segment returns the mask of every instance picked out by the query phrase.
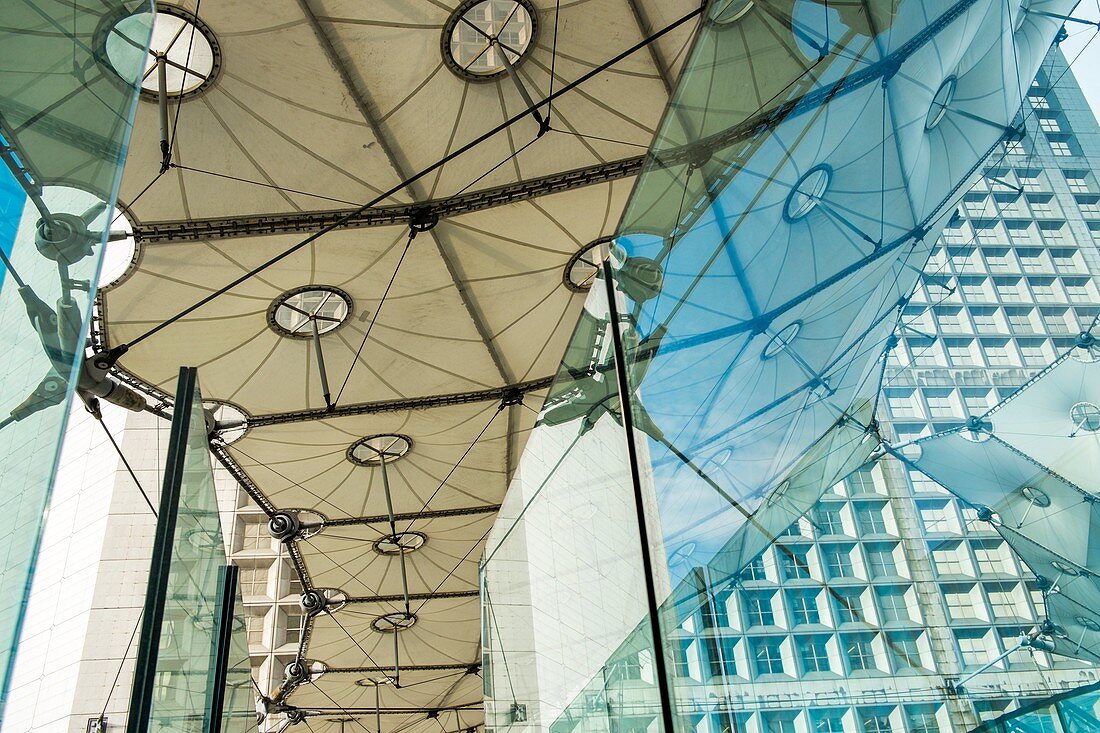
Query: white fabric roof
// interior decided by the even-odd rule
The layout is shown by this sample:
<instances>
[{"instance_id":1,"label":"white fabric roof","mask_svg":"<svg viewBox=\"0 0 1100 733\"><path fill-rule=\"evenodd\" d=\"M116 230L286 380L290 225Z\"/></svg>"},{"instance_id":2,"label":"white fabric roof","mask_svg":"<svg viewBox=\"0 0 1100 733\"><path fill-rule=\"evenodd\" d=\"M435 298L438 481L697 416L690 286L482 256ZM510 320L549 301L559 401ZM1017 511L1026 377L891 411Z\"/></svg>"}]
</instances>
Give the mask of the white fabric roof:
<instances>
[{"instance_id":1,"label":"white fabric roof","mask_svg":"<svg viewBox=\"0 0 1100 733\"><path fill-rule=\"evenodd\" d=\"M373 541L390 531L380 469L351 464L344 455L352 442L372 434L401 433L413 441L409 454L387 466L398 530L423 532L427 544L405 557L416 626L398 634L402 689L382 689L383 730L440 730L424 711L462 707L439 718L448 733L481 724L481 680L465 668L480 664L477 565L483 542L585 295L563 284L569 258L591 242L613 234L644 151L658 126L694 24L688 24L555 101L550 131L512 158L539 130L534 118L523 120L433 174L379 202L382 207L429 201L462 207L413 240L383 304L382 296L408 241L408 208L381 225L340 228L137 345L118 366L154 389L170 393L179 364L196 365L205 397L237 405L255 419L244 439L220 451L267 509L306 509L339 522L291 548L310 587L340 589L352 599L341 611L313 619L302 655L336 670L290 692L284 702L310 711L314 731L339 730L339 717L374 721L374 691L354 683L394 664L391 635L371 630L374 616L404 609L398 559L374 552ZM366 3L338 0L262 3L207 0L180 5L210 27L220 51L215 80L172 107L174 168L161 176L157 105L147 93L140 102L119 200L133 220L140 251L128 277L101 295L100 345L124 344L316 230L317 223L359 206L526 107L507 75L483 83L462 79L443 64L440 36L458 2ZM559 88L695 8L691 0L591 0L575 4L538 0L535 45L516 66L520 80L536 101L549 93L551 66ZM271 302L287 290L311 284L337 287L353 301L348 322L320 339L334 399L350 371L335 412L326 416L312 340L284 337L267 325ZM521 384L524 402L499 410L503 388Z\"/></svg>"}]
</instances>

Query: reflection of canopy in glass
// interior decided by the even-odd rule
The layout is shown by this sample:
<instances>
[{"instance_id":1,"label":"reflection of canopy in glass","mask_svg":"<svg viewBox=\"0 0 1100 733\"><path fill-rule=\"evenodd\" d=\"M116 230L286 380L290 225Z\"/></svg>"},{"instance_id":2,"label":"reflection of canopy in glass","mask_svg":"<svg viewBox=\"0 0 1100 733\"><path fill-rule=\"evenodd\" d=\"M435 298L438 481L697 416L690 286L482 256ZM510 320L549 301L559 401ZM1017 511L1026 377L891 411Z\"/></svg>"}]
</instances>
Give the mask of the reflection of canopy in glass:
<instances>
[{"instance_id":1,"label":"reflection of canopy in glass","mask_svg":"<svg viewBox=\"0 0 1100 733\"><path fill-rule=\"evenodd\" d=\"M1011 3L963 2L868 3L868 12L840 11L815 2L758 2L722 15L722 22L700 34L698 54L709 62L691 64L659 138L654 162L644 172L625 215L618 242L628 256L649 258L663 268L663 287L657 296L631 304L640 335L663 329L663 346L636 387L649 416L664 435L675 436L679 449L701 463L730 455L733 495L745 498L769 490L856 400L896 318L918 278L941 227L987 155L1012 131L1020 101L1061 22L1051 15L1070 11L1073 2L1032 3L1027 14ZM759 48L761 38L785 38L785 43Z\"/></svg>"},{"instance_id":2,"label":"reflection of canopy in glass","mask_svg":"<svg viewBox=\"0 0 1100 733\"><path fill-rule=\"evenodd\" d=\"M1100 402L1100 362L1094 358L1093 338L1087 333L1078 338L1078 345L1008 398L983 415L970 418L965 426L934 434L900 450L904 459L979 510L979 515L991 523L1047 588L1047 613L1059 638L1054 652L1095 661L1100 660L1100 579L1092 569L1100 566L1100 511L1095 472L1100 466L1100 448L1096 433L1100 426L1097 413L1090 407Z\"/></svg>"}]
</instances>

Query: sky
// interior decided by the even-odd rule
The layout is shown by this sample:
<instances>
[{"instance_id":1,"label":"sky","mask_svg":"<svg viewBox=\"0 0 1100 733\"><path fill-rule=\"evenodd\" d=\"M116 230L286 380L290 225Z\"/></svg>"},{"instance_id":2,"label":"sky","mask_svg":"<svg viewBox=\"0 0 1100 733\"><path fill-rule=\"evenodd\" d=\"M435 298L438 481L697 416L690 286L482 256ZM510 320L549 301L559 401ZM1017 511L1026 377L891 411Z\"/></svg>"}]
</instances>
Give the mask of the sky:
<instances>
[{"instance_id":1,"label":"sky","mask_svg":"<svg viewBox=\"0 0 1100 733\"><path fill-rule=\"evenodd\" d=\"M1100 28L1080 23L1068 22L1065 27L1071 36L1061 44L1064 53L1071 62L1071 67L1094 113L1100 118L1100 37ZM1100 22L1100 0L1082 0L1072 15L1077 18L1085 19L1094 22Z\"/></svg>"}]
</instances>

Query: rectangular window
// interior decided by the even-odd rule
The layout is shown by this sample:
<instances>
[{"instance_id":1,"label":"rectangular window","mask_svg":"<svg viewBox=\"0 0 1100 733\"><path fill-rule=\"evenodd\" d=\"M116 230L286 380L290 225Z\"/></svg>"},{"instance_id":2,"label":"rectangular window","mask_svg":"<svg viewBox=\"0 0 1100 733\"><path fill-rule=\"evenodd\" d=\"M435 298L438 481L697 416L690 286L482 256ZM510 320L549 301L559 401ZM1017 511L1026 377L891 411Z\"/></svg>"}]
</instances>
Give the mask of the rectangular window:
<instances>
[{"instance_id":1,"label":"rectangular window","mask_svg":"<svg viewBox=\"0 0 1100 733\"><path fill-rule=\"evenodd\" d=\"M1094 196L1076 196L1081 213L1087 217L1095 217L1100 216L1100 197Z\"/></svg>"},{"instance_id":2,"label":"rectangular window","mask_svg":"<svg viewBox=\"0 0 1100 733\"><path fill-rule=\"evenodd\" d=\"M268 595L268 568L264 566L241 566L239 570L239 581L242 597L262 597Z\"/></svg>"},{"instance_id":3,"label":"rectangular window","mask_svg":"<svg viewBox=\"0 0 1100 733\"><path fill-rule=\"evenodd\" d=\"M994 283L998 296L1003 300L1009 302L1019 302L1025 298L1026 294L1026 289L1021 278L998 277L994 279Z\"/></svg>"},{"instance_id":4,"label":"rectangular window","mask_svg":"<svg viewBox=\"0 0 1100 733\"><path fill-rule=\"evenodd\" d=\"M1055 156L1064 157L1072 156L1073 154L1069 142L1058 140L1049 140L1051 151Z\"/></svg>"},{"instance_id":5,"label":"rectangular window","mask_svg":"<svg viewBox=\"0 0 1100 733\"><path fill-rule=\"evenodd\" d=\"M1034 110L1046 110L1050 109L1050 105L1046 96L1041 94L1028 95L1028 100Z\"/></svg>"},{"instance_id":6,"label":"rectangular window","mask_svg":"<svg viewBox=\"0 0 1100 733\"><path fill-rule=\"evenodd\" d=\"M272 538L267 529L266 523L260 522L243 522L240 526L240 532L239 549L243 551L252 550L267 550L271 548L272 542Z\"/></svg>"},{"instance_id":7,"label":"rectangular window","mask_svg":"<svg viewBox=\"0 0 1100 733\"><path fill-rule=\"evenodd\" d=\"M733 590L730 586L720 590L709 592L702 609L702 623L704 628L726 628L730 626L728 614L728 602Z\"/></svg>"},{"instance_id":8,"label":"rectangular window","mask_svg":"<svg viewBox=\"0 0 1100 733\"><path fill-rule=\"evenodd\" d=\"M995 223L974 223L976 241L981 245L1002 244L1007 243L1007 238L1002 232L1000 227ZM973 254L973 249L966 249L965 267L972 261L968 258Z\"/></svg>"},{"instance_id":9,"label":"rectangular window","mask_svg":"<svg viewBox=\"0 0 1100 733\"><path fill-rule=\"evenodd\" d=\"M839 713L820 713L815 715L815 720L813 729L813 733L844 733L843 715Z\"/></svg>"},{"instance_id":10,"label":"rectangular window","mask_svg":"<svg viewBox=\"0 0 1100 733\"><path fill-rule=\"evenodd\" d=\"M862 718L863 729L864 733L894 733L894 728L891 724L889 714L879 713L865 713Z\"/></svg>"},{"instance_id":11,"label":"rectangular window","mask_svg":"<svg viewBox=\"0 0 1100 733\"><path fill-rule=\"evenodd\" d=\"M844 529L840 507L825 504L818 507L814 513L815 521L818 530L821 535L844 535Z\"/></svg>"},{"instance_id":12,"label":"rectangular window","mask_svg":"<svg viewBox=\"0 0 1100 733\"><path fill-rule=\"evenodd\" d=\"M834 607L836 612L838 623L862 622L865 618L862 608L861 594L857 591L838 591L834 597Z\"/></svg>"},{"instance_id":13,"label":"rectangular window","mask_svg":"<svg viewBox=\"0 0 1100 733\"><path fill-rule=\"evenodd\" d=\"M845 578L854 577L853 567L850 548L845 546L827 546L823 549L826 568L829 579Z\"/></svg>"},{"instance_id":14,"label":"rectangular window","mask_svg":"<svg viewBox=\"0 0 1100 733\"><path fill-rule=\"evenodd\" d=\"M989 248L984 251L986 262L989 269L995 272L1003 272L1015 269L1015 263L1010 255L1010 250L1007 248Z\"/></svg>"},{"instance_id":15,"label":"rectangular window","mask_svg":"<svg viewBox=\"0 0 1100 733\"><path fill-rule=\"evenodd\" d=\"M1033 198L1029 197L1029 202L1032 213L1038 218L1050 217L1053 212L1052 205L1050 197L1037 197Z\"/></svg>"},{"instance_id":16,"label":"rectangular window","mask_svg":"<svg viewBox=\"0 0 1100 733\"><path fill-rule=\"evenodd\" d=\"M799 656L804 673L825 672L830 671L830 667L827 648L827 637L800 637L797 642Z\"/></svg>"},{"instance_id":17,"label":"rectangular window","mask_svg":"<svg viewBox=\"0 0 1100 733\"><path fill-rule=\"evenodd\" d=\"M962 396L964 403L968 415L980 415L987 411L994 404L993 397L988 389L982 389L965 389L961 391Z\"/></svg>"},{"instance_id":18,"label":"rectangular window","mask_svg":"<svg viewBox=\"0 0 1100 733\"><path fill-rule=\"evenodd\" d=\"M887 635L887 649L894 666L895 671L901 671L907 669L919 669L923 667L916 634L910 633L893 633Z\"/></svg>"},{"instance_id":19,"label":"rectangular window","mask_svg":"<svg viewBox=\"0 0 1100 733\"><path fill-rule=\"evenodd\" d=\"M760 675L775 674L782 674L784 670L781 652L781 641L770 639L758 639L753 642L756 674Z\"/></svg>"},{"instance_id":20,"label":"rectangular window","mask_svg":"<svg viewBox=\"0 0 1100 733\"><path fill-rule=\"evenodd\" d=\"M940 728L935 713L927 711L910 711L908 714L910 733L940 733Z\"/></svg>"},{"instance_id":21,"label":"rectangular window","mask_svg":"<svg viewBox=\"0 0 1100 733\"><path fill-rule=\"evenodd\" d=\"M861 504L856 507L856 514L857 524L862 534L886 534L886 526L883 514L883 507L873 504Z\"/></svg>"},{"instance_id":22,"label":"rectangular window","mask_svg":"<svg viewBox=\"0 0 1100 733\"><path fill-rule=\"evenodd\" d=\"M964 666L975 666L984 664L990 660L990 655L986 640L985 635L968 635L957 635L958 646Z\"/></svg>"},{"instance_id":23,"label":"rectangular window","mask_svg":"<svg viewBox=\"0 0 1100 733\"><path fill-rule=\"evenodd\" d=\"M869 670L875 668L875 657L872 646L873 634L849 634L843 636L843 644L851 671Z\"/></svg>"},{"instance_id":24,"label":"rectangular window","mask_svg":"<svg viewBox=\"0 0 1100 733\"><path fill-rule=\"evenodd\" d=\"M1006 339L983 339L981 343L984 354L987 361L990 366L1014 366L1016 363L1009 344Z\"/></svg>"},{"instance_id":25,"label":"rectangular window","mask_svg":"<svg viewBox=\"0 0 1100 733\"><path fill-rule=\"evenodd\" d=\"M1022 248L1017 250L1017 254L1021 263L1022 269L1027 272L1038 272L1046 269L1046 263L1042 249L1034 248Z\"/></svg>"},{"instance_id":26,"label":"rectangular window","mask_svg":"<svg viewBox=\"0 0 1100 733\"><path fill-rule=\"evenodd\" d=\"M956 590L954 591L945 591L944 596L949 614L952 619L975 618L976 616L974 607L969 590Z\"/></svg>"},{"instance_id":27,"label":"rectangular window","mask_svg":"<svg viewBox=\"0 0 1100 733\"><path fill-rule=\"evenodd\" d=\"M1070 191L1076 193L1089 193L1088 171L1075 171L1065 170L1064 174Z\"/></svg>"},{"instance_id":28,"label":"rectangular window","mask_svg":"<svg viewBox=\"0 0 1100 733\"><path fill-rule=\"evenodd\" d=\"M820 623L820 619L815 592L797 592L788 594L788 601L793 625L815 624Z\"/></svg>"},{"instance_id":29,"label":"rectangular window","mask_svg":"<svg viewBox=\"0 0 1100 733\"><path fill-rule=\"evenodd\" d=\"M808 550L789 546L782 546L777 551L781 560L784 576L787 580L794 579L808 579L811 577L809 565Z\"/></svg>"},{"instance_id":30,"label":"rectangular window","mask_svg":"<svg viewBox=\"0 0 1100 733\"><path fill-rule=\"evenodd\" d=\"M951 543L942 545L932 550L932 555L936 570L939 575L968 575L962 552L962 547L960 543Z\"/></svg>"},{"instance_id":31,"label":"rectangular window","mask_svg":"<svg viewBox=\"0 0 1100 733\"><path fill-rule=\"evenodd\" d=\"M997 540L973 542L973 547L978 570L980 574L1002 574L1007 572L1002 542Z\"/></svg>"},{"instance_id":32,"label":"rectangular window","mask_svg":"<svg viewBox=\"0 0 1100 733\"><path fill-rule=\"evenodd\" d=\"M1063 278L1063 282L1068 296L1072 301L1077 302L1083 301L1092 302L1092 295L1089 278Z\"/></svg>"},{"instance_id":33,"label":"rectangular window","mask_svg":"<svg viewBox=\"0 0 1100 733\"><path fill-rule=\"evenodd\" d=\"M298 574L293 564L288 562L283 565L283 576L286 580L286 596L299 597L304 591L301 579Z\"/></svg>"},{"instance_id":34,"label":"rectangular window","mask_svg":"<svg viewBox=\"0 0 1100 733\"><path fill-rule=\"evenodd\" d=\"M261 646L264 644L264 623L266 615L266 609L248 608L246 616L247 638L247 642L250 647Z\"/></svg>"},{"instance_id":35,"label":"rectangular window","mask_svg":"<svg viewBox=\"0 0 1100 733\"><path fill-rule=\"evenodd\" d=\"M973 366L976 362L976 356L974 352L974 344L973 340L967 339L944 339L948 357L954 366Z\"/></svg>"},{"instance_id":36,"label":"rectangular window","mask_svg":"<svg viewBox=\"0 0 1100 733\"><path fill-rule=\"evenodd\" d=\"M875 588L878 596L882 622L903 621L911 620L904 593L900 588Z\"/></svg>"},{"instance_id":37,"label":"rectangular window","mask_svg":"<svg viewBox=\"0 0 1100 733\"><path fill-rule=\"evenodd\" d=\"M926 390L924 394L928 405L930 414L932 418L945 418L958 415L958 410L955 405L955 400L953 399L952 392L948 390Z\"/></svg>"},{"instance_id":38,"label":"rectangular window","mask_svg":"<svg viewBox=\"0 0 1100 733\"><path fill-rule=\"evenodd\" d=\"M1075 273L1083 270L1080 263L1078 252L1070 248L1055 248L1050 250L1051 258L1056 269L1061 273Z\"/></svg>"},{"instance_id":39,"label":"rectangular window","mask_svg":"<svg viewBox=\"0 0 1100 733\"><path fill-rule=\"evenodd\" d=\"M851 494L871 494L878 493L875 483L872 469L864 467L857 470L846 479L846 484Z\"/></svg>"},{"instance_id":40,"label":"rectangular window","mask_svg":"<svg viewBox=\"0 0 1100 733\"><path fill-rule=\"evenodd\" d=\"M1054 278L1039 278L1033 277L1028 279L1035 298L1038 302L1052 302L1058 299L1058 295Z\"/></svg>"},{"instance_id":41,"label":"rectangular window","mask_svg":"<svg viewBox=\"0 0 1100 733\"><path fill-rule=\"evenodd\" d=\"M1029 333L1034 332L1034 312L1032 308L1014 307L1005 309L1010 328L1013 333Z\"/></svg>"},{"instance_id":42,"label":"rectangular window","mask_svg":"<svg viewBox=\"0 0 1100 733\"><path fill-rule=\"evenodd\" d=\"M1055 117L1039 117L1040 128L1043 132L1050 133L1058 133L1062 132L1062 129L1057 118Z\"/></svg>"},{"instance_id":43,"label":"rectangular window","mask_svg":"<svg viewBox=\"0 0 1100 733\"><path fill-rule=\"evenodd\" d=\"M997 318L997 309L993 308L986 308L976 307L969 309L972 318L976 329L979 333L983 333L1002 330Z\"/></svg>"},{"instance_id":44,"label":"rectangular window","mask_svg":"<svg viewBox=\"0 0 1100 733\"><path fill-rule=\"evenodd\" d=\"M1067 323L1067 309L1059 308L1045 308L1041 310L1042 319L1046 328L1052 333L1057 334L1069 333L1070 329Z\"/></svg>"},{"instance_id":45,"label":"rectangular window","mask_svg":"<svg viewBox=\"0 0 1100 733\"><path fill-rule=\"evenodd\" d=\"M876 545L867 547L867 559L869 572L872 578L896 577L898 573L892 549L890 546Z\"/></svg>"},{"instance_id":46,"label":"rectangular window","mask_svg":"<svg viewBox=\"0 0 1100 733\"><path fill-rule=\"evenodd\" d=\"M1012 586L991 586L988 590L988 594L992 611L995 618L1000 619L1007 619L1025 616L1026 612L1018 606L1016 594Z\"/></svg>"},{"instance_id":47,"label":"rectangular window","mask_svg":"<svg viewBox=\"0 0 1100 733\"><path fill-rule=\"evenodd\" d=\"M737 676L736 649L739 638L720 635L719 637L707 637L707 650L711 676ZM640 672L636 679L641 679Z\"/></svg>"},{"instance_id":48,"label":"rectangular window","mask_svg":"<svg viewBox=\"0 0 1100 733\"><path fill-rule=\"evenodd\" d=\"M692 661L694 640L690 638L681 638L674 641L675 646L674 651L674 673L677 677L684 678L688 678L692 676Z\"/></svg>"},{"instance_id":49,"label":"rectangular window","mask_svg":"<svg viewBox=\"0 0 1100 733\"><path fill-rule=\"evenodd\" d=\"M286 629L284 639L284 645L292 645L297 646L301 641L304 629L304 615L288 613L285 615L286 621Z\"/></svg>"},{"instance_id":50,"label":"rectangular window","mask_svg":"<svg viewBox=\"0 0 1100 733\"><path fill-rule=\"evenodd\" d=\"M766 570L765 570L763 554L757 556L747 565L741 570L740 577L742 581L748 580L759 581L767 580Z\"/></svg>"},{"instance_id":51,"label":"rectangular window","mask_svg":"<svg viewBox=\"0 0 1100 733\"><path fill-rule=\"evenodd\" d=\"M748 626L767 626L774 625L774 617L770 593L747 593L742 596Z\"/></svg>"},{"instance_id":52,"label":"rectangular window","mask_svg":"<svg viewBox=\"0 0 1100 733\"><path fill-rule=\"evenodd\" d=\"M1018 339L1017 344L1020 351L1023 361L1026 366L1043 366L1049 363L1053 358L1047 354L1046 341L1042 339Z\"/></svg>"},{"instance_id":53,"label":"rectangular window","mask_svg":"<svg viewBox=\"0 0 1100 733\"><path fill-rule=\"evenodd\" d=\"M1032 170L1022 170L1018 171L1019 186L1026 192L1036 192L1044 190L1044 187L1040 172Z\"/></svg>"},{"instance_id":54,"label":"rectangular window","mask_svg":"<svg viewBox=\"0 0 1100 733\"><path fill-rule=\"evenodd\" d=\"M930 533L951 532L950 514L947 504L935 503L933 504L924 504L918 505L918 509L925 532Z\"/></svg>"},{"instance_id":55,"label":"rectangular window","mask_svg":"<svg viewBox=\"0 0 1100 733\"><path fill-rule=\"evenodd\" d=\"M1044 241L1048 244L1055 245L1064 243L1065 239L1065 230L1062 224L1058 224L1048 225L1044 224L1041 228Z\"/></svg>"}]
</instances>

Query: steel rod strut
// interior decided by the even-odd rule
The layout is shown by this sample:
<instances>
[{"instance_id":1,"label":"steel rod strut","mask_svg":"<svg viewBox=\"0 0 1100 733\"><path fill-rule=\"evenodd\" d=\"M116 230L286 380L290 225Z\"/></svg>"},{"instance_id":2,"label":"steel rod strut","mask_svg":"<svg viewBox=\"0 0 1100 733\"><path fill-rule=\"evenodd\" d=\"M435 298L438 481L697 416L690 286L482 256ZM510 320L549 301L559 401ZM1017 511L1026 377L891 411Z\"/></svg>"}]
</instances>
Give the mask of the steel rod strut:
<instances>
[{"instance_id":1,"label":"steel rod strut","mask_svg":"<svg viewBox=\"0 0 1100 733\"><path fill-rule=\"evenodd\" d=\"M167 57L163 54L156 54L158 85L158 101L160 136L161 166L160 170L162 174L167 172L170 167L171 155L169 139L169 123L167 89Z\"/></svg>"},{"instance_id":2,"label":"steel rod strut","mask_svg":"<svg viewBox=\"0 0 1100 733\"><path fill-rule=\"evenodd\" d=\"M312 339L314 347L325 404L327 410L332 410L331 393L321 344L319 331L316 318L311 315L310 320L312 335Z\"/></svg>"}]
</instances>

